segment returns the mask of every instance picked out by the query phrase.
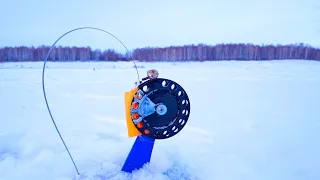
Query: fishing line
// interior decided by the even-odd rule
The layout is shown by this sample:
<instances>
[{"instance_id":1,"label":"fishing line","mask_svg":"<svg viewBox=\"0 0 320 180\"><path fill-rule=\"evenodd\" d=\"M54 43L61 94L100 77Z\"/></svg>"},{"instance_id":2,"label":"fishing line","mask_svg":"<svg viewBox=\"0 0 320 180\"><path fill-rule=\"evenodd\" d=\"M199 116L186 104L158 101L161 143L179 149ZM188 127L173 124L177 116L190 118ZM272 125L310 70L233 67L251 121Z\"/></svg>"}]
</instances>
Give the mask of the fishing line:
<instances>
[{"instance_id":1,"label":"fishing line","mask_svg":"<svg viewBox=\"0 0 320 180\"><path fill-rule=\"evenodd\" d=\"M46 66L47 61L50 54L56 43L62 38L68 34L75 31L79 30L88 29L97 30L105 33L110 35L120 42L127 51L129 56L130 54L130 53L128 49L124 44L122 41L112 34L105 30L93 27L82 27L74 29L73 29L67 32L58 38L50 48L45 58L42 73L42 85L43 93L46 105L52 121L59 136L64 146L68 153L76 171L79 176L79 172L78 169L70 152L56 124L49 106L46 94L45 88L44 77ZM135 69L136 69L138 80L139 83L140 81L140 79L138 70L135 62L132 56L131 59L134 64Z\"/></svg>"}]
</instances>

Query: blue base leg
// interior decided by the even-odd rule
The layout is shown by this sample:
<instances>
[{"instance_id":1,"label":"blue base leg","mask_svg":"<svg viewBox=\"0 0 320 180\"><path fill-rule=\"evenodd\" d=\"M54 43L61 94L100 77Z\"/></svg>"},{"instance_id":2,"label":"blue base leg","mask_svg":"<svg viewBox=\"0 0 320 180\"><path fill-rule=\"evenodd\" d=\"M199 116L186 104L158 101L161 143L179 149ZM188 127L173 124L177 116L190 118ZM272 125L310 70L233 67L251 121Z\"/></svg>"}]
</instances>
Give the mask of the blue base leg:
<instances>
[{"instance_id":1,"label":"blue base leg","mask_svg":"<svg viewBox=\"0 0 320 180\"><path fill-rule=\"evenodd\" d=\"M125 162L122 168L122 171L131 173L134 170L140 169L145 164L150 162L150 161L155 140L156 139L149 138L145 136L141 135L137 137Z\"/></svg>"}]
</instances>

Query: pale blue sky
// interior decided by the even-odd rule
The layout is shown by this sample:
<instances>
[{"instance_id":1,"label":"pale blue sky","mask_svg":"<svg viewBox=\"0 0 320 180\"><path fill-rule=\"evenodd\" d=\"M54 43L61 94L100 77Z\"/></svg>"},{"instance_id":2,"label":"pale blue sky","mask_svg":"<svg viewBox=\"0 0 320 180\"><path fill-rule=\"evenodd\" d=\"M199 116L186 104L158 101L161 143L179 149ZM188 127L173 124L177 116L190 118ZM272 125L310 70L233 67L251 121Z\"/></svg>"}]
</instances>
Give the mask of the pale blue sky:
<instances>
[{"instance_id":1,"label":"pale blue sky","mask_svg":"<svg viewBox=\"0 0 320 180\"><path fill-rule=\"evenodd\" d=\"M199 0L195 1L179 0L163 0L159 1L127 0L120 1L92 0L83 1L77 0L57 0L53 1L35 0L1 0L0 9L1 26L0 41L0 47L25 45L29 46L50 45L61 35L71 29L86 26L91 26L104 29L115 35L123 41L129 49L148 46L165 46L204 43L208 44L229 43L280 44L296 43L300 42L320 47L320 0L266 0L262 1L252 0ZM88 30L84 30L68 36L59 43L63 45L88 45L92 47L105 49L112 48L123 50L118 42L102 33Z\"/></svg>"}]
</instances>

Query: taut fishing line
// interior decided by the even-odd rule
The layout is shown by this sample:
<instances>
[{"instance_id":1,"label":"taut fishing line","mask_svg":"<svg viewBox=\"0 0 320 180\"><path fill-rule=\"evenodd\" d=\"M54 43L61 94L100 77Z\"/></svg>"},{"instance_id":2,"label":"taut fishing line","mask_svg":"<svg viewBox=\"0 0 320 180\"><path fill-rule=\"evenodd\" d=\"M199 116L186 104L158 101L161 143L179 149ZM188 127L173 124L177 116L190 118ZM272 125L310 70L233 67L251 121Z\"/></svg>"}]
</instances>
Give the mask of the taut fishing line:
<instances>
[{"instance_id":1,"label":"taut fishing line","mask_svg":"<svg viewBox=\"0 0 320 180\"><path fill-rule=\"evenodd\" d=\"M52 50L58 41L65 36L70 33L79 30L88 29L100 31L110 35L120 42L127 51L129 56L130 53L128 49L121 40L120 41L117 37L105 30L93 27L83 27L79 28L73 29L67 32L58 38L50 48L45 58L42 73L42 85L43 93L45 100L46 105L52 121L58 134L64 146L68 153L73 164L78 175L80 174L77 167L69 150L56 124L49 106L46 94L45 88L44 77L46 66L47 61L50 54ZM132 56L131 59L134 64L135 69L136 69L138 80L139 83L140 81L140 79L138 70L135 62Z\"/></svg>"}]
</instances>

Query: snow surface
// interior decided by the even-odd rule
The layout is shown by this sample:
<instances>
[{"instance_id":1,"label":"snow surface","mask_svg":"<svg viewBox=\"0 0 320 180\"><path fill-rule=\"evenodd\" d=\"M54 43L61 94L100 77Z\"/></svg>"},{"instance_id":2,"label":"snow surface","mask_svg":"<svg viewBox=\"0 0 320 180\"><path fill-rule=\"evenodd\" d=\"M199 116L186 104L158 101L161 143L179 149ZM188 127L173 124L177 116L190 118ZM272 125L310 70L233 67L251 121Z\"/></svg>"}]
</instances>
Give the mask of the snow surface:
<instances>
[{"instance_id":1,"label":"snow surface","mask_svg":"<svg viewBox=\"0 0 320 180\"><path fill-rule=\"evenodd\" d=\"M124 92L131 89L137 77L132 63L117 62L103 63L84 62L68 63L57 63L49 62L45 77L48 100L55 120L72 154L80 172L78 176L51 121L45 105L41 83L42 63L0 63L0 180L13 180L44 179L48 180L93 179L177 179L232 180L313 180L320 179L320 110L320 63L313 61L272 61L260 62L218 61L220 62L184 63L138 63L141 78L146 74L146 70L153 68L158 69L161 77L168 78L178 82L188 93L191 104L190 118L184 129L177 135L169 139L156 141L151 162L142 169L129 174L120 171L135 138L127 138L124 109Z\"/></svg>"}]
</instances>

